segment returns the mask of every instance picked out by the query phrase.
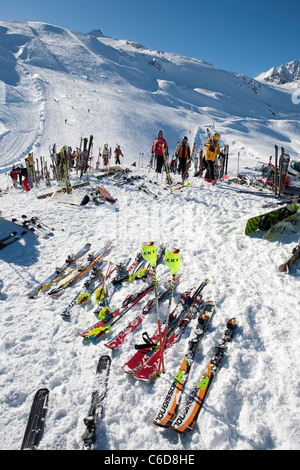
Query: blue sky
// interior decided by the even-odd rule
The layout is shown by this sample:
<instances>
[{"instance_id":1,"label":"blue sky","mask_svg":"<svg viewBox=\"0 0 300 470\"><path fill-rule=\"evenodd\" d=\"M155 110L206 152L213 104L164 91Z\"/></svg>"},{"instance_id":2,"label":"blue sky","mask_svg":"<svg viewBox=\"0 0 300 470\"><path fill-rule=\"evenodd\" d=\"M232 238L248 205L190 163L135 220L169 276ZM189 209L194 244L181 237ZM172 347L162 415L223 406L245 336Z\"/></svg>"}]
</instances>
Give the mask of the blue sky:
<instances>
[{"instance_id":1,"label":"blue sky","mask_svg":"<svg viewBox=\"0 0 300 470\"><path fill-rule=\"evenodd\" d=\"M0 0L0 20L27 20L44 22L86 33L94 29L100 29L104 35L117 39L128 39L142 43L144 46L166 52L172 52L204 60L223 69L240 73L253 77L275 66L300 58L300 29L298 23L300 15L300 0L215 0L211 2L207 0L130 0Z\"/></svg>"}]
</instances>

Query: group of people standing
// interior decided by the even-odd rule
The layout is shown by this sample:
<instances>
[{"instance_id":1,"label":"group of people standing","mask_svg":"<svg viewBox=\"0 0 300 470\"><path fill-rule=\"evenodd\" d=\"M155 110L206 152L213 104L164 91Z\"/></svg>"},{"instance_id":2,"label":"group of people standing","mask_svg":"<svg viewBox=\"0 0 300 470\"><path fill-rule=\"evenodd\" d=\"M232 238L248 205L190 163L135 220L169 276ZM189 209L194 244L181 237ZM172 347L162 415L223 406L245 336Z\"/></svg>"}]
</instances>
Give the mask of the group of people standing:
<instances>
[{"instance_id":1,"label":"group of people standing","mask_svg":"<svg viewBox=\"0 0 300 470\"><path fill-rule=\"evenodd\" d=\"M204 145L205 149L204 164L204 168L206 169L205 180L210 182L215 181L214 166L217 155L221 154L219 142L220 137L218 133L214 133L213 136L208 138ZM164 162L164 158L169 156L167 141L163 137L163 133L161 130L157 133L157 137L153 142L151 150L151 166L155 158L156 172L161 173ZM191 150L188 141L188 139L185 135L182 140L177 145L175 153L175 163L172 159L170 166L176 166L176 160L178 157L178 168L173 168L176 170L182 175L184 175L186 169L186 165L191 155Z\"/></svg>"}]
</instances>

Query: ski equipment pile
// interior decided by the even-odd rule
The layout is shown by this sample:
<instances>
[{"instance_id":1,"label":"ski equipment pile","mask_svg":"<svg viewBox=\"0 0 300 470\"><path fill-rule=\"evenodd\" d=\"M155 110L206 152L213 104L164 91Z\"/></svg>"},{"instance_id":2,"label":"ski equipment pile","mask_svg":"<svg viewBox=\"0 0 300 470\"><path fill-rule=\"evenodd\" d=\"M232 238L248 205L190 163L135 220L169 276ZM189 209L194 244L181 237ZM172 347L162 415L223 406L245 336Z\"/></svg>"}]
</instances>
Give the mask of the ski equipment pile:
<instances>
[{"instance_id":1,"label":"ski equipment pile","mask_svg":"<svg viewBox=\"0 0 300 470\"><path fill-rule=\"evenodd\" d=\"M156 299L154 296L152 299L148 300L146 304L142 309L142 311L138 314L136 316L133 320L129 322L127 326L116 335L104 344L107 348L112 349L116 349L122 345L126 337L136 329L142 322L145 316L150 313L152 309L156 306ZM163 284L162 288L159 289L158 294L158 299L160 303L163 300L171 290L171 282L167 280L167 282ZM175 281L175 286L177 286L179 282L180 276L178 276Z\"/></svg>"},{"instance_id":2,"label":"ski equipment pile","mask_svg":"<svg viewBox=\"0 0 300 470\"><path fill-rule=\"evenodd\" d=\"M86 330L77 334L94 342L109 332L114 325L132 308L155 287L151 284L134 295L132 302L128 304L128 299L126 298L121 307L120 307L113 312L109 312L98 322ZM112 320L114 321L109 325L106 324Z\"/></svg>"},{"instance_id":3,"label":"ski equipment pile","mask_svg":"<svg viewBox=\"0 0 300 470\"><path fill-rule=\"evenodd\" d=\"M153 422L155 425L166 428L170 427L176 416L182 395L190 373L197 350L207 328L216 306L210 301L206 303L205 312L200 314L197 321L194 333L188 343L188 347L178 371L158 413Z\"/></svg>"},{"instance_id":4,"label":"ski equipment pile","mask_svg":"<svg viewBox=\"0 0 300 470\"><path fill-rule=\"evenodd\" d=\"M150 338L145 331L142 336L145 344L135 345L136 352L126 363L122 368L126 373L134 375L138 379L147 382L151 382L157 375L160 362L160 338L157 329ZM181 297L176 306L171 313L168 320L168 328L166 336L166 340L165 349L169 349L173 344L179 340L189 322L197 313L201 306L202 298L202 291L209 281L206 278L198 287L193 288L181 295Z\"/></svg>"},{"instance_id":5,"label":"ski equipment pile","mask_svg":"<svg viewBox=\"0 0 300 470\"><path fill-rule=\"evenodd\" d=\"M89 249L90 249L91 245L92 244L88 243L74 255L73 254L68 256L65 262L60 268L56 268L54 272L46 279L26 295L29 298L35 298L42 289L43 291L43 287L49 285L64 272L74 263L79 259L86 254Z\"/></svg>"},{"instance_id":6,"label":"ski equipment pile","mask_svg":"<svg viewBox=\"0 0 300 470\"><path fill-rule=\"evenodd\" d=\"M111 242L108 242L105 247L101 249L95 254L90 255L87 261L84 265L80 267L80 270L76 274L56 288L52 289L48 294L52 297L57 297L61 296L64 292L66 288L73 286L76 282L84 276L96 265L100 262L103 257L109 252L112 247Z\"/></svg>"}]
</instances>

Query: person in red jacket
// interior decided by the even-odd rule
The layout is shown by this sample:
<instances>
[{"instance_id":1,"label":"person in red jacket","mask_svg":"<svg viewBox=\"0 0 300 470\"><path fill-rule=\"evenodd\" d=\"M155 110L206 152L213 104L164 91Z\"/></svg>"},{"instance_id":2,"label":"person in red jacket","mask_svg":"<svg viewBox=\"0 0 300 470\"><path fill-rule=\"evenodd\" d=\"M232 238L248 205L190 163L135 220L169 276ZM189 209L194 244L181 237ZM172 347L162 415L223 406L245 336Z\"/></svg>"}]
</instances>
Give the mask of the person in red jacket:
<instances>
[{"instance_id":1,"label":"person in red jacket","mask_svg":"<svg viewBox=\"0 0 300 470\"><path fill-rule=\"evenodd\" d=\"M161 173L163 164L164 162L164 153L166 157L167 155L168 157L168 148L166 140L163 137L163 133L164 132L160 131L157 133L157 137L153 142L151 151L152 155L152 160L153 158L153 154L155 155L156 163L156 172Z\"/></svg>"}]
</instances>

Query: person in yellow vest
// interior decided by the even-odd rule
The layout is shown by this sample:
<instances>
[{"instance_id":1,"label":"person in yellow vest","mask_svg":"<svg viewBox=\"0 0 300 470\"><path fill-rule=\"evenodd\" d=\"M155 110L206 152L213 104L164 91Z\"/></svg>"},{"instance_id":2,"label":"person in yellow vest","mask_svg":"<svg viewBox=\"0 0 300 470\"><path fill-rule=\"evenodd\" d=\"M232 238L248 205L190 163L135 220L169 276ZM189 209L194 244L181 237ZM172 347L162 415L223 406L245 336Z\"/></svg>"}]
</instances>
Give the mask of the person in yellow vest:
<instances>
[{"instance_id":1,"label":"person in yellow vest","mask_svg":"<svg viewBox=\"0 0 300 470\"><path fill-rule=\"evenodd\" d=\"M218 133L215 133L212 137L207 140L204 145L206 151L205 152L206 173L204 179L206 181L210 182L214 184L215 182L214 170L214 166L216 158L220 153L220 149L219 142L220 137Z\"/></svg>"},{"instance_id":2,"label":"person in yellow vest","mask_svg":"<svg viewBox=\"0 0 300 470\"><path fill-rule=\"evenodd\" d=\"M186 168L186 164L189 157L190 159L190 147L188 141L188 139L185 135L178 147L178 153L177 153L179 164L178 168L178 172L183 176Z\"/></svg>"}]
</instances>

